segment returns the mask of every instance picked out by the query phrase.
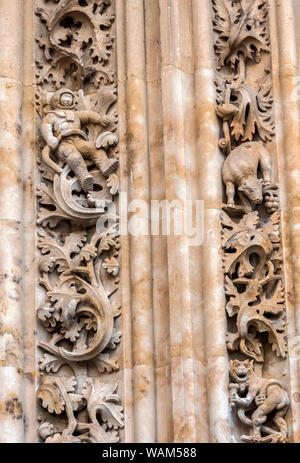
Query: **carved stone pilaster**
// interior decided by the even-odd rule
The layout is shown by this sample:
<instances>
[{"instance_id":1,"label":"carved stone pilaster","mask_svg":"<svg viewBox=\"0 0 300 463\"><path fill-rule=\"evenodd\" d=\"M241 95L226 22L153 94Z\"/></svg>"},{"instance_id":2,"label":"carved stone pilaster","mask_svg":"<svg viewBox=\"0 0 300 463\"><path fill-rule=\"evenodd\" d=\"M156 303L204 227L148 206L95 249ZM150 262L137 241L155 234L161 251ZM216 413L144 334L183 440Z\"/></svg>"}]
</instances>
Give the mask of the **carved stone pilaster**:
<instances>
[{"instance_id":1,"label":"carved stone pilaster","mask_svg":"<svg viewBox=\"0 0 300 463\"><path fill-rule=\"evenodd\" d=\"M249 436L242 436L241 440L247 442L288 442L288 428L285 419L289 406L289 398L280 377L272 378L264 374L267 369L265 351L269 344L274 355L284 360L287 355L285 303L281 248L281 223L278 185L274 175L274 161L271 155L271 144L275 133L273 114L272 83L270 77L268 14L268 3L264 0L213 0L215 41L215 50L217 62L217 75L216 79L217 99L216 111L223 125L223 136L218 143L226 158L222 170L222 176L226 191L226 202L221 213L225 286L227 300L226 309L230 327L227 334L227 346L231 360L230 376L234 380L230 385L230 403L232 408L236 407L238 417L251 431ZM268 421L272 413L273 423Z\"/></svg>"},{"instance_id":2,"label":"carved stone pilaster","mask_svg":"<svg viewBox=\"0 0 300 463\"><path fill-rule=\"evenodd\" d=\"M118 128L116 74L116 55L114 35L115 2L110 0L93 1L85 0L36 0L37 31L36 40L36 91L39 184L37 189L38 205L38 238L40 283L44 290L36 313L44 331L40 336L39 346L41 350L39 359L40 381L38 396L41 405L39 435L46 442L119 442L119 431L124 425L123 411L117 389L118 349L121 339L118 321L121 311L118 294L119 276L119 236L117 200L119 190L118 161Z\"/></svg>"}]
</instances>

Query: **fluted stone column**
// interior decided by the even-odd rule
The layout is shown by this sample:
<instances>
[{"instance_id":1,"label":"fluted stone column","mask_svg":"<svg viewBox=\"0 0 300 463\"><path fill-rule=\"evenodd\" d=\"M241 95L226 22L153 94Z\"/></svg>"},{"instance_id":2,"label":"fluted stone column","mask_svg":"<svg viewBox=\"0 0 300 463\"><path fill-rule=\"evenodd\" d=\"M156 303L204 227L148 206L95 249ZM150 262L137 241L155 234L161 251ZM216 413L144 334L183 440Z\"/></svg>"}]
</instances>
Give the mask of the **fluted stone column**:
<instances>
[{"instance_id":1,"label":"fluted stone column","mask_svg":"<svg viewBox=\"0 0 300 463\"><path fill-rule=\"evenodd\" d=\"M205 385L206 370L205 365L201 297L200 259L199 248L190 247L187 232L177 237L172 230L167 239L167 264L168 272L170 352L173 434L173 442L194 442L207 440ZM192 21L192 1L171 0L160 0L160 24L162 67L161 77L163 120L163 142L166 198L170 205L174 200L183 203L187 200L199 200L197 169L196 130L194 106L194 71Z\"/></svg>"},{"instance_id":2,"label":"fluted stone column","mask_svg":"<svg viewBox=\"0 0 300 463\"><path fill-rule=\"evenodd\" d=\"M122 302L123 313L122 314L122 341L123 345L122 360L120 367L123 371L123 390L125 421L125 433L124 441L130 443L134 442L133 389L133 374L132 367L133 363L132 352L132 330L131 307L130 261L130 256L129 237L126 233L121 239L121 280ZM129 186L128 174L127 143L127 96L126 91L127 75L126 68L127 64L126 59L126 38L125 15L126 3L122 0L116 0L116 7L117 48L118 88L119 139L120 161L120 183L122 192L128 194Z\"/></svg>"},{"instance_id":3,"label":"fluted stone column","mask_svg":"<svg viewBox=\"0 0 300 463\"><path fill-rule=\"evenodd\" d=\"M219 125L216 115L216 95L214 82L215 76L215 68L214 47L211 17L212 13L211 0L193 0L193 7L195 64L195 86L196 92L195 99L198 128L198 149L200 197L204 200L205 212L205 235L202 247L202 283L206 347L207 377L207 392L210 442L230 442L230 419L228 401L228 358L225 339L226 325L224 281L222 265L220 208L222 203L222 185L221 170L224 158L218 147L219 131Z\"/></svg>"},{"instance_id":4,"label":"fluted stone column","mask_svg":"<svg viewBox=\"0 0 300 463\"><path fill-rule=\"evenodd\" d=\"M123 265L122 269L123 303L125 342L124 346L125 392L127 407L127 441L190 442L228 442L230 438L228 395L228 364L225 338L226 326L224 287L222 266L219 207L222 201L221 169L223 158L218 148L218 124L215 112L214 59L210 1L160 0L148 2L133 0L125 3L117 1L118 18L119 76L120 136L122 191L128 191L129 200L142 199L150 206L150 200L183 201L205 199L205 241L203 247L190 247L188 236L130 236L122 238ZM130 371L132 367L133 393L130 394ZM131 364L130 348L133 352Z\"/></svg>"},{"instance_id":5,"label":"fluted stone column","mask_svg":"<svg viewBox=\"0 0 300 463\"><path fill-rule=\"evenodd\" d=\"M216 115L215 58L212 19L212 0L116 0L119 135L121 191L128 194L128 201L141 200L151 211L151 201L203 200L205 209L204 241L201 247L190 247L188 236L151 236L150 219L148 234L141 236L121 236L122 351L120 365L120 387L125 414L124 442L229 442L234 440L234 419L229 409L228 391L229 371L226 343L226 320L220 214L224 189L221 173L224 157L219 149L220 125ZM36 382L38 374L36 366L35 259L35 170L36 166L34 88L34 0L0 0L0 313L0 442L36 442ZM289 419L290 441L300 442L300 365L298 343L300 334L300 115L297 52L294 0L268 0L276 138L272 150L277 159L281 201L282 241L289 351L284 370L291 400Z\"/></svg>"},{"instance_id":6,"label":"fluted stone column","mask_svg":"<svg viewBox=\"0 0 300 463\"><path fill-rule=\"evenodd\" d=\"M154 235L152 239L152 277L154 342L156 385L156 404L157 442L173 442L173 416L170 355L170 332L169 283L167 237L162 235ZM166 190L165 179L168 174L165 170L164 159L163 130L163 116L161 92L161 68L162 64L160 35L160 9L159 0L153 0L146 3L145 16L146 62L148 111L149 153L151 199L158 201L164 200L166 196Z\"/></svg>"},{"instance_id":7,"label":"fluted stone column","mask_svg":"<svg viewBox=\"0 0 300 463\"><path fill-rule=\"evenodd\" d=\"M293 433L293 442L300 442L300 404L299 400L300 386L300 360L299 356L300 324L300 248L299 241L300 219L300 164L299 160L300 146L299 77L299 70L297 60L296 38L294 8L293 0L279 0L274 6L277 16L277 34L275 29L271 30L271 40L275 46L277 37L279 50L278 63L278 68L273 71L279 78L281 97L282 132L278 130L279 140L282 144L282 151L279 164L279 176L281 183L282 204L283 212L283 254L285 269L287 300L287 321L289 352L291 399L291 426ZM276 46L271 48L276 57Z\"/></svg>"},{"instance_id":8,"label":"fluted stone column","mask_svg":"<svg viewBox=\"0 0 300 463\"><path fill-rule=\"evenodd\" d=\"M24 442L23 403L23 338L22 321L23 309L22 286L23 272L22 215L23 187L22 176L22 124L21 113L23 94L23 11L24 0L1 0L0 31L0 62L1 66L0 79L0 177L1 181L0 204L0 353L0 442Z\"/></svg>"},{"instance_id":9,"label":"fluted stone column","mask_svg":"<svg viewBox=\"0 0 300 463\"><path fill-rule=\"evenodd\" d=\"M34 65L33 46L35 33L34 28L34 0L27 0L23 2L24 14L24 29L23 64L23 94L22 117L22 166L24 187L23 192L23 249L27 249L23 254L23 293L24 303L22 307L24 351L24 395L26 399L23 406L25 421L25 443L38 441L36 433L36 421L37 411L36 390L38 377L36 373L36 333L37 327L35 293L36 270L35 266L36 246L35 239L36 217L36 177L35 173L36 165L35 124L36 111L35 104Z\"/></svg>"},{"instance_id":10,"label":"fluted stone column","mask_svg":"<svg viewBox=\"0 0 300 463\"><path fill-rule=\"evenodd\" d=\"M133 379L134 442L155 442L156 436L155 392L154 365L154 354L152 298L151 235L141 236L135 236L131 234L129 238L130 257L131 311L132 321ZM126 36L127 76L126 86L127 98L126 104L127 124L128 179L129 201L140 200L150 206L149 159L147 111L146 74L144 17L144 0L126 0L125 17Z\"/></svg>"}]
</instances>

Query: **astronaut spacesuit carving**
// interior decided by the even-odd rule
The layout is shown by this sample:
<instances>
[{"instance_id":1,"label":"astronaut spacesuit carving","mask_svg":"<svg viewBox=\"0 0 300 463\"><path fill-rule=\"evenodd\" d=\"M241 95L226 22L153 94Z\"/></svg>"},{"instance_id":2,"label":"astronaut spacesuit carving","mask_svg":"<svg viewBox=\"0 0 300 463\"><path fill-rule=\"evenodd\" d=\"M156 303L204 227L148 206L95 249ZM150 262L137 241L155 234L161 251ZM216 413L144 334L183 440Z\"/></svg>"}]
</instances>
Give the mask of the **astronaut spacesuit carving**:
<instances>
[{"instance_id":1,"label":"astronaut spacesuit carving","mask_svg":"<svg viewBox=\"0 0 300 463\"><path fill-rule=\"evenodd\" d=\"M68 89L61 89L54 94L51 100L52 109L48 111L41 124L40 130L43 138L51 150L56 152L57 156L63 161L67 163L77 177L83 190L87 192L93 189L94 178L88 171L84 158L89 159L99 168L103 175L107 177L118 168L118 159L109 159L104 149L97 149L94 143L89 140L87 134L82 130L82 126L89 124L99 124L103 127L107 127L114 122L114 117L99 114L94 111L75 111L75 96L73 92Z\"/></svg>"}]
</instances>

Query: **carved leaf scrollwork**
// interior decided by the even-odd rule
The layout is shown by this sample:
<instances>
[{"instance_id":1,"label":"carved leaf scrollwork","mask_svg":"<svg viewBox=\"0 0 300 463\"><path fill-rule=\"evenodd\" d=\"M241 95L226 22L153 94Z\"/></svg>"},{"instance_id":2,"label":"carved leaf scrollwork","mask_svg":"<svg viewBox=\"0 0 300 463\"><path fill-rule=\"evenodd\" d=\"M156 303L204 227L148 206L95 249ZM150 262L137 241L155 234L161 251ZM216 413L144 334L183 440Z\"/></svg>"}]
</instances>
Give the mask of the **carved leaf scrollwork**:
<instances>
[{"instance_id":1,"label":"carved leaf scrollwork","mask_svg":"<svg viewBox=\"0 0 300 463\"><path fill-rule=\"evenodd\" d=\"M224 283L229 330L225 335L230 358L230 376L233 381L229 386L231 408L236 410L239 420L251 430L249 435L243 435L239 438L244 442L262 442L283 443L288 441L288 427L285 419L289 406L289 398L282 381L265 377L266 351L272 351L277 358L286 359L287 353L285 296L281 254L279 185L273 179L273 160L267 144L271 142L276 131L272 111L273 107L272 84L267 54L270 50L268 23L268 5L266 0L212 0L214 14L213 23L218 74L216 80L217 101L216 112L223 124L223 137L218 144L226 156L222 170L222 176L226 191L227 203L223 205L221 210ZM264 75L254 80L255 68L258 75L263 68ZM273 421L275 428L265 424Z\"/></svg>"},{"instance_id":2,"label":"carved leaf scrollwork","mask_svg":"<svg viewBox=\"0 0 300 463\"><path fill-rule=\"evenodd\" d=\"M80 90L84 82L87 78L92 85L98 89L102 81L106 84L113 81L113 75L111 71L106 65L110 59L113 39L109 31L111 25L114 20L114 15L107 9L111 4L110 0L99 2L87 2L81 5L77 0L59 1L55 7L43 6L37 8L36 13L40 18L48 32L37 38L37 42L43 54L37 61L37 84L48 90L54 90L66 86L74 90Z\"/></svg>"},{"instance_id":3,"label":"carved leaf scrollwork","mask_svg":"<svg viewBox=\"0 0 300 463\"><path fill-rule=\"evenodd\" d=\"M241 58L245 60L253 60L260 61L262 52L269 51L269 43L267 27L267 8L265 0L213 0L213 8L215 13L213 23L215 32L218 34L215 43L216 53L218 57L218 69L225 65L234 68Z\"/></svg>"},{"instance_id":4,"label":"carved leaf scrollwork","mask_svg":"<svg viewBox=\"0 0 300 463\"><path fill-rule=\"evenodd\" d=\"M263 350L263 345L259 337L261 333L268 332L268 340L277 356L285 357L287 352L286 337L286 325L284 307L284 294L280 266L281 259L277 251L279 214L275 213L268 224L261 228L259 225L257 212L247 215L237 224L230 219L226 213L222 211L225 282L225 289L228 299L226 310L230 318L237 316L236 324L237 328L237 333L227 333L227 345L229 350L234 351L240 349L246 356L262 363L264 359Z\"/></svg>"},{"instance_id":5,"label":"carved leaf scrollwork","mask_svg":"<svg viewBox=\"0 0 300 463\"><path fill-rule=\"evenodd\" d=\"M117 393L116 377L119 367L117 350L122 336L118 322L121 312L118 293L120 267L119 260L120 245L118 228L117 197L119 192L118 159L118 122L114 30L115 2L110 0L37 0L36 95L37 120L40 131L38 146L41 152L38 165L41 182L37 189L39 207L37 221L39 225L38 238L40 282L45 291L37 315L45 333L38 342L43 354L39 357L40 383L38 394L41 406L39 436L46 442L81 443L111 443L120 441L120 431L124 426L123 408ZM114 374L113 382L109 379L108 374Z\"/></svg>"},{"instance_id":6,"label":"carved leaf scrollwork","mask_svg":"<svg viewBox=\"0 0 300 463\"><path fill-rule=\"evenodd\" d=\"M230 133L235 142L242 141L252 141L256 133L263 142L271 141L275 133L275 129L273 119L270 112L273 101L271 89L271 82L269 78L263 83L259 82L257 89L243 83L225 80L218 76L216 83L218 98L217 114L224 122L228 122L230 126Z\"/></svg>"},{"instance_id":7,"label":"carved leaf scrollwork","mask_svg":"<svg viewBox=\"0 0 300 463\"><path fill-rule=\"evenodd\" d=\"M123 409L119 404L120 399L116 392L116 386L102 383L98 378L89 378L82 388L81 393L74 393L77 384L75 378L46 376L43 380L39 389L38 396L43 407L51 413L58 415L65 413L67 417L68 423L67 427L62 430L52 425L48 422L42 423L39 428L39 433L42 439L49 443L115 443L119 441L118 430L124 426L124 420Z\"/></svg>"}]
</instances>

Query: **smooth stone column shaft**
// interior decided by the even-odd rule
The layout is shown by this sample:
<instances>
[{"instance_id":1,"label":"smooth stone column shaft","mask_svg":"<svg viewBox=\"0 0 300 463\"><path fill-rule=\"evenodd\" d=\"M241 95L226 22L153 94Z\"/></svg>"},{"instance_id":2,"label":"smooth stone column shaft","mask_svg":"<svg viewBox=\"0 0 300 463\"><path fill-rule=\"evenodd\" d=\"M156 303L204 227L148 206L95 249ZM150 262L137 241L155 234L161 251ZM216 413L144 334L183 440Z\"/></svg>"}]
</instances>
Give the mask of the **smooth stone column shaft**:
<instances>
[{"instance_id":1,"label":"smooth stone column shaft","mask_svg":"<svg viewBox=\"0 0 300 463\"><path fill-rule=\"evenodd\" d=\"M295 335L294 339L289 336L289 345L291 380L291 403L293 434L294 441L299 443L300 439L299 370L300 366L299 356L294 354L300 350L295 348L299 344L300 326L300 243L299 239L300 223L300 136L299 85L295 27L294 8L292 0L277 0L277 15L279 50L279 75L281 87L283 134L284 158L284 178L287 189L287 197L285 202L287 207L286 216L283 225L289 230L290 248L287 253L284 249L284 257L290 256L293 282L293 291L288 292L288 302L292 301L294 311L288 316L288 324L294 324L292 328L288 325L288 332Z\"/></svg>"},{"instance_id":2,"label":"smooth stone column shaft","mask_svg":"<svg viewBox=\"0 0 300 463\"><path fill-rule=\"evenodd\" d=\"M192 13L190 1L175 0L171 2L166 0L160 0L160 19L162 70L161 74L163 119L166 198L170 206L173 201L178 201L182 207L186 200L198 199L197 178L195 174L196 155L195 144L194 87L192 41ZM197 271L199 249L189 247L188 230L183 230L182 236L175 236L173 229L167 239L168 267L171 372L173 435L174 442L196 442L199 438L199 415L204 414L201 405L199 385L205 373L197 356L195 345L201 345L201 333L195 308L199 311L200 304L197 296L200 283L194 276L193 271Z\"/></svg>"},{"instance_id":3,"label":"smooth stone column shaft","mask_svg":"<svg viewBox=\"0 0 300 463\"><path fill-rule=\"evenodd\" d=\"M153 292L153 311L155 356L156 390L157 438L157 442L173 442L172 393L170 375L170 325L169 302L168 258L167 249L167 237L161 234L152 236L152 270ZM149 140L149 152L151 200L160 201L165 200L165 181L163 135L162 105L161 94L161 55L160 32L160 13L159 0L152 0L146 3L145 16L146 62ZM162 222L160 215L160 227Z\"/></svg>"},{"instance_id":4,"label":"smooth stone column shaft","mask_svg":"<svg viewBox=\"0 0 300 463\"><path fill-rule=\"evenodd\" d=\"M23 94L22 77L23 55L23 0L1 0L0 31L0 61L1 65L0 78L0 186L1 190L0 199L0 293L1 297L0 308L0 443L19 443L24 441L23 402L23 346L22 324L22 279L23 275L22 256L22 204L23 194L22 171L22 132L21 111Z\"/></svg>"},{"instance_id":5,"label":"smooth stone column shaft","mask_svg":"<svg viewBox=\"0 0 300 463\"><path fill-rule=\"evenodd\" d=\"M221 170L224 158L218 147L219 133L219 125L216 115L216 93L214 84L215 72L214 42L213 38L212 23L213 14L211 0L193 0L195 67L196 106L198 130L199 187L205 208L205 235L202 250L202 285L205 322L206 358L208 367L207 376L207 393L209 420L210 442L230 442L230 416L228 396L229 368L225 337L227 328L225 308L224 279L222 264L222 256L220 210L222 202L222 194L223 190L221 174Z\"/></svg>"},{"instance_id":6,"label":"smooth stone column shaft","mask_svg":"<svg viewBox=\"0 0 300 463\"><path fill-rule=\"evenodd\" d=\"M120 363L120 367L123 372L123 400L125 417L124 436L124 442L129 443L134 442L133 390L133 369L132 346L132 328L131 305L130 263L130 243L128 233L121 237L121 272L120 287L122 302L122 355ZM126 1L122 0L116 0L116 21L117 43L117 61L118 83L118 101L119 129L118 133L119 139L120 163L120 191L124 194L128 194L129 187L128 170L129 161L127 154L127 101L126 88L127 80L126 69L127 65L126 58L126 23L125 19ZM127 218L127 209L125 212Z\"/></svg>"},{"instance_id":7,"label":"smooth stone column shaft","mask_svg":"<svg viewBox=\"0 0 300 463\"><path fill-rule=\"evenodd\" d=\"M133 355L134 419L134 442L156 442L155 386L154 367L154 350L153 327L152 298L151 238L149 229L148 235L140 236L130 235L130 266L131 288L132 334ZM144 0L126 0L126 41L127 63L127 138L129 181L129 201L140 200L149 209L150 197L148 135L146 77Z\"/></svg>"},{"instance_id":8,"label":"smooth stone column shaft","mask_svg":"<svg viewBox=\"0 0 300 463\"><path fill-rule=\"evenodd\" d=\"M24 344L24 397L27 397L24 401L25 443L36 443L39 439L37 432L37 405L36 394L38 378L36 363L37 350L36 346L37 342L36 338L37 328L36 305L36 192L36 185L39 181L36 171L37 166L36 162L38 154L36 149L35 128L37 117L35 105L35 85L34 49L33 45L35 41L34 16L35 0L25 0L24 5L24 32L23 57L23 93L22 116L22 165L24 189L23 198L23 240L25 252L23 258L23 291L24 303L22 309L24 324L23 334Z\"/></svg>"}]
</instances>

